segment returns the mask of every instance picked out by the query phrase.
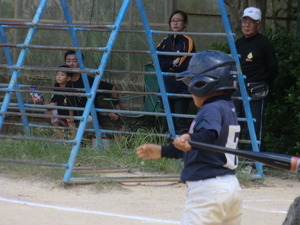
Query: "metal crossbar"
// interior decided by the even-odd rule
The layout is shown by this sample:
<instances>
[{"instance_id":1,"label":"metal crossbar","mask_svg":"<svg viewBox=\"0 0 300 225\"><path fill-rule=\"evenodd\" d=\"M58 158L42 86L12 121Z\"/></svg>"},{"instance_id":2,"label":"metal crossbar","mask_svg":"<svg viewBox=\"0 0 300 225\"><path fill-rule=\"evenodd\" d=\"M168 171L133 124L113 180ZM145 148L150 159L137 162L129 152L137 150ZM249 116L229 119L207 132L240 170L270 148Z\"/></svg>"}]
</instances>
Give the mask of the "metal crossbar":
<instances>
[{"instance_id":1,"label":"metal crossbar","mask_svg":"<svg viewBox=\"0 0 300 225\"><path fill-rule=\"evenodd\" d=\"M12 115L21 117L23 123L10 123L16 126L23 126L25 136L18 136L1 134L0 138L25 139L72 143L72 150L67 164L53 164L49 163L48 165L56 165L65 168L65 173L63 179L64 183L87 183L95 181L93 178L72 178L72 173L75 169L75 163L80 147L81 142L85 131L93 131L99 143L102 144L102 133L119 133L119 131L101 129L98 122L97 116L97 112L110 112L136 114L138 111L128 110L120 110L96 109L94 105L94 101L98 92L110 93L110 91L97 89L98 85L102 79L105 72L109 72L119 74L141 74L141 71L131 71L110 69L106 69L112 52L125 53L146 54L150 55L154 66L154 72L142 72L142 74L151 74L156 77L160 92L154 93L123 91L115 91L121 94L129 94L147 96L147 95L160 96L165 112L139 112L140 114L152 116L165 116L169 127L170 134L175 137L176 135L172 117L179 117L193 118L195 115L187 115L171 113L168 100L168 96L177 96L190 98L190 95L182 95L167 93L165 87L163 80L163 76L169 76L174 74L162 72L159 65L158 55L164 55L193 56L194 53L157 52L154 44L153 35L158 34L172 34L177 32L151 30L142 0L135 0L144 30L122 30L121 26L132 0L124 0L122 3L115 21L113 25L98 25L74 24L66 0L59 0L66 23L62 24L52 24L40 22L48 0L40 0L37 10L31 22L20 23L18 22L0 22L0 35L1 41L0 46L3 50L8 64L0 64L0 69L4 69L9 70L10 74L9 83L5 85L0 84L0 92L5 93L1 104L0 117L0 132L6 123L5 120L6 116ZM83 113L81 117L76 117L80 122L74 140L65 140L35 137L31 135L30 128L37 126L50 128L44 125L36 125L29 123L28 117L46 117L51 118L54 116L49 116L38 113L28 113L28 108L31 109L39 108L39 110L52 109L56 109L60 107L42 106L38 107L24 102L22 95L23 91L25 93L31 92L53 94L57 94L62 93L66 95L81 96L87 96L87 102L85 108L79 108ZM84 84L84 89L79 90L77 89L73 92L60 92L52 87L38 87L41 89L51 89L51 91L47 90L32 91L28 89L35 86L28 86L19 84L20 72L33 70L42 71L56 71L62 68L52 67L28 66L24 64L29 49L58 50L75 50L79 65L79 69L63 68L67 71L81 73ZM225 30L225 33L181 32L181 34L193 35L212 36L226 36L228 41L232 57L235 59L238 71L238 81L242 95L240 99L244 104L246 118L239 118L239 121L246 121L248 126L250 135L250 142L255 152L259 151L259 143L255 135L254 126L249 103L250 99L247 94L238 56L226 10L223 0L217 0ZM65 30L69 32L71 38L72 46L34 45L32 43L37 29L45 30L50 29ZM149 50L118 50L113 48L117 37L120 32L144 33L145 35ZM105 46L101 47L91 47L81 46L77 35L77 31L100 31L111 32ZM8 43L4 30L9 28L28 29L24 42L20 44L16 44ZM82 51L101 52L102 56L97 69L92 69L86 68L82 56ZM10 48L16 48L21 49L15 64L13 61ZM87 119L90 114L93 118L93 129L86 129ZM147 180L152 181L168 180L177 181L178 177L171 177L169 178L150 178ZM263 178L263 172L261 163L256 163L256 168L258 172L258 177ZM87 78L87 74L94 74L94 83L90 86ZM123 182L134 182L139 181L142 179L119 178ZM121 131L121 133L128 134L133 134L135 132ZM14 106L19 112L10 111ZM17 102L11 101L14 94ZM71 118L68 116L58 116L61 118ZM164 134L155 134L158 136L164 136ZM142 133L146 135L152 135L154 134ZM47 165L44 161L41 165Z\"/></svg>"}]
</instances>

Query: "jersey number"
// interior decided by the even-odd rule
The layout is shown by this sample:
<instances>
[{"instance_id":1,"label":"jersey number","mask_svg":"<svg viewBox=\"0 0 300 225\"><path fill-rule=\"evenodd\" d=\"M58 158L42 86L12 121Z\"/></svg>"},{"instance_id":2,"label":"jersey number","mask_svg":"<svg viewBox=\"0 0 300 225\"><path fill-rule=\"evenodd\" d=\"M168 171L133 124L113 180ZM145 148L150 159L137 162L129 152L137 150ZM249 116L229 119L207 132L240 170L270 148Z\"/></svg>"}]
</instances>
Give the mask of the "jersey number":
<instances>
[{"instance_id":1,"label":"jersey number","mask_svg":"<svg viewBox=\"0 0 300 225\"><path fill-rule=\"evenodd\" d=\"M238 125L230 125L229 128L228 136L226 145L225 147L227 148L236 149L238 142L239 138L240 126ZM227 159L227 163L223 166L230 169L234 169L237 168L238 162L237 158L235 155L227 153L225 153L226 159Z\"/></svg>"}]
</instances>

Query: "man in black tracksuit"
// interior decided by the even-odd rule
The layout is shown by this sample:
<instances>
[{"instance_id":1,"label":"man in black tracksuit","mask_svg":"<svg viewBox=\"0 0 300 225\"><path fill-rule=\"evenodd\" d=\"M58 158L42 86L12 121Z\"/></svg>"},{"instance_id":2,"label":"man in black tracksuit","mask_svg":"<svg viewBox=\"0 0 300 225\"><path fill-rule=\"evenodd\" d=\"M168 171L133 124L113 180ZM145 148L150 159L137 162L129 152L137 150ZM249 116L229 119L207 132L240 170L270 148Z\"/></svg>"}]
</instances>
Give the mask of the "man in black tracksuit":
<instances>
[{"instance_id":1,"label":"man in black tracksuit","mask_svg":"<svg viewBox=\"0 0 300 225\"><path fill-rule=\"evenodd\" d=\"M242 72L246 77L245 82L248 93L251 98L250 105L252 116L256 121L254 124L257 139L261 141L262 133L263 117L266 106L269 88L272 84L278 73L278 65L276 56L273 48L269 40L257 31L261 28L261 13L260 9L253 7L245 8L242 20L242 32L244 36L240 38L236 41L236 46L238 54L240 54L240 61ZM238 117L245 117L242 101L235 101L236 108ZM240 92L236 91L235 96L241 96ZM247 148L252 149L249 145ZM244 128L247 126L244 123ZM247 133L245 138L248 138Z\"/></svg>"}]
</instances>

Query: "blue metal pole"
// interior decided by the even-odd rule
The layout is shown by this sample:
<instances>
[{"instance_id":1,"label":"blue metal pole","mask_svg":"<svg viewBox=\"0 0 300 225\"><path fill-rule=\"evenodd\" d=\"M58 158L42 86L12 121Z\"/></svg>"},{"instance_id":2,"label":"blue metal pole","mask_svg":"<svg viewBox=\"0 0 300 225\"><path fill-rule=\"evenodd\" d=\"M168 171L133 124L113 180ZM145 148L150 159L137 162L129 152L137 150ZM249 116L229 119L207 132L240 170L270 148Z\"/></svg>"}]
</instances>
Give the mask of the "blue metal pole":
<instances>
[{"instance_id":1,"label":"blue metal pole","mask_svg":"<svg viewBox=\"0 0 300 225\"><path fill-rule=\"evenodd\" d=\"M115 29L112 31L107 43L106 48L107 46L107 51L105 51L101 59L100 66L98 67L99 75L96 76L90 92L91 96L88 100L86 104L86 109L90 109L92 107L94 99L95 99L96 91L101 80L111 52L111 50L113 46L120 28L122 22L124 18L126 12L130 3L130 0L124 0L117 17L115 23ZM68 164L68 168L66 169L65 174L63 180L65 182L69 181L71 176L75 161L76 155L77 157L79 147L77 142L77 144L72 149L69 160ZM82 113L84 118L88 116L89 112L90 111L86 110ZM76 138L79 135L77 134Z\"/></svg>"},{"instance_id":2,"label":"blue metal pole","mask_svg":"<svg viewBox=\"0 0 300 225\"><path fill-rule=\"evenodd\" d=\"M156 49L154 45L154 41L152 37L152 32L150 28L149 24L143 4L141 0L136 0L136 1L139 11L143 24L146 35L147 41L150 48L151 55L153 60L156 74L158 82L160 89L162 99L169 129L170 133L174 138L176 134L175 132L174 125L172 118L172 116L166 91L162 73L159 62Z\"/></svg>"},{"instance_id":3,"label":"blue metal pole","mask_svg":"<svg viewBox=\"0 0 300 225\"><path fill-rule=\"evenodd\" d=\"M3 47L4 51L7 61L7 62L10 67L14 65L10 50L10 48L8 47ZM20 92L16 92L18 103L20 110L21 113L25 113L24 102ZM28 120L26 116L21 116L22 121L25 134L29 136L30 135L30 131L28 123ZM4 26L0 26L0 35L2 43L7 44L7 41L3 27ZM18 89L20 88L18 82L16 82L16 86ZM14 70L10 69L10 75L12 76L13 71ZM1 127L2 127L2 123L0 126ZM2 117L4 115L3 113ZM4 121L4 116L3 119Z\"/></svg>"},{"instance_id":4,"label":"blue metal pole","mask_svg":"<svg viewBox=\"0 0 300 225\"><path fill-rule=\"evenodd\" d=\"M237 67L238 75L238 81L240 92L241 92L244 109L246 115L246 119L250 135L251 144L252 144L253 151L258 152L259 152L259 148L257 139L255 131L253 119L249 102L252 99L248 96L247 92L244 79L244 76L241 69L239 58L235 44L235 43L231 29L230 24L226 10L223 0L218 0L218 4L220 9L221 15L223 22L228 41L232 56L235 59ZM263 173L262 164L257 162L256 163L256 168L258 172L262 179L264 177Z\"/></svg>"},{"instance_id":5,"label":"blue metal pole","mask_svg":"<svg viewBox=\"0 0 300 225\"><path fill-rule=\"evenodd\" d=\"M33 24L38 23L42 15L48 0L41 0L36 12L36 13L32 21ZM8 85L8 90L11 89L16 88L18 81L20 70L14 70L11 76L11 77L10 81ZM0 113L1 112L6 112L8 108L9 103L11 99L12 93L13 92L9 91L5 94ZM19 67L23 65L26 56L28 51L28 48L23 48L20 53L16 64ZM29 45L31 42L36 30L36 26L34 26L29 29L26 38L24 42L24 45ZM6 115L2 114L0 116L0 132L2 129L2 127L5 116Z\"/></svg>"},{"instance_id":6,"label":"blue metal pole","mask_svg":"<svg viewBox=\"0 0 300 225\"><path fill-rule=\"evenodd\" d=\"M87 120L90 112L91 114L93 119L93 123L95 131L96 138L98 139L98 143L102 143L101 133L100 132L98 120L96 111L95 110L94 104L92 104L91 107L85 107L84 112L87 111L87 113L83 113L83 115L84 119L79 125L77 134L80 133L78 134L80 135L76 135L76 140L79 146L80 143L86 126ZM61 4L66 20L67 24L73 24L72 20L67 4L65 0L61 0ZM76 32L74 27L70 27L69 29L72 40L73 46L79 47L79 42L77 37ZM90 90L91 91L86 72L81 74L86 92L87 93L89 93L88 100L91 96ZM76 54L79 64L80 69L84 70L85 68L84 62L82 57L81 50L75 50Z\"/></svg>"}]
</instances>

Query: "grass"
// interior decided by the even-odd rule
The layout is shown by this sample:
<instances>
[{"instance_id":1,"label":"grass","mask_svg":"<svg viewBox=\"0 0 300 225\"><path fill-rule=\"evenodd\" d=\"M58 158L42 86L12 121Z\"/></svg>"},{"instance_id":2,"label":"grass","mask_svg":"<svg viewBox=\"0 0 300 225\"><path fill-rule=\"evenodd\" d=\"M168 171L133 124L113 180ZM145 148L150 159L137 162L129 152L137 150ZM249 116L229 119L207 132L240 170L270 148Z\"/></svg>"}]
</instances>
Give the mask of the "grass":
<instances>
[{"instance_id":1,"label":"grass","mask_svg":"<svg viewBox=\"0 0 300 225\"><path fill-rule=\"evenodd\" d=\"M144 143L154 143L161 144L166 142L163 137L138 135L122 135L118 141L114 141L106 150L101 151L95 150L91 148L91 143L86 143L86 145L80 149L77 156L75 165L81 167L104 168L126 168L130 170L130 168L139 168L142 172L146 172L160 174L180 174L182 163L179 161L168 159L149 160L144 162L136 157L135 152L136 147ZM47 142L43 142L28 140L16 140L8 139L2 141L0 147L0 158L5 159L27 160L37 162L59 163L64 164L68 162L71 150L71 146ZM5 162L1 162L0 166L2 173L7 173L19 178L39 180L61 181L64 175L65 170L64 168L44 166L28 164L20 164ZM253 180L250 172L246 172L246 165L240 164L237 170L237 176L243 186L255 186L263 185L263 180ZM268 167L264 167L266 176L273 176L285 179L295 179L300 180L299 175L280 170L273 169ZM120 186L114 182L106 181L102 181L95 184L96 189L101 190L107 189L107 186L116 187ZM85 174L73 170L72 177L101 177L102 175L96 172ZM140 132L144 132L142 129Z\"/></svg>"},{"instance_id":2,"label":"grass","mask_svg":"<svg viewBox=\"0 0 300 225\"><path fill-rule=\"evenodd\" d=\"M163 143L164 139L159 137L136 135L122 135L118 141L114 141L107 149L100 151L91 148L92 144L91 142L86 142L84 147L80 148L76 160L75 165L81 167L104 168L140 168L141 171L147 172L151 172L179 174L180 168L177 161L168 159L151 160L146 162L142 165L142 160L138 159L135 154L135 149L138 145L149 142L154 143ZM19 140L7 139L2 141L0 147L0 158L7 159L11 159L38 162L57 163L64 164L68 162L71 150L71 146L69 145L57 144L49 142L44 142L29 140ZM24 177L34 177L42 179L62 179L64 172L64 168L56 168L45 166L40 166L29 164L23 164L6 162L2 162L0 165L6 172L11 171L15 176ZM71 176L82 176L82 174L74 171Z\"/></svg>"}]
</instances>

